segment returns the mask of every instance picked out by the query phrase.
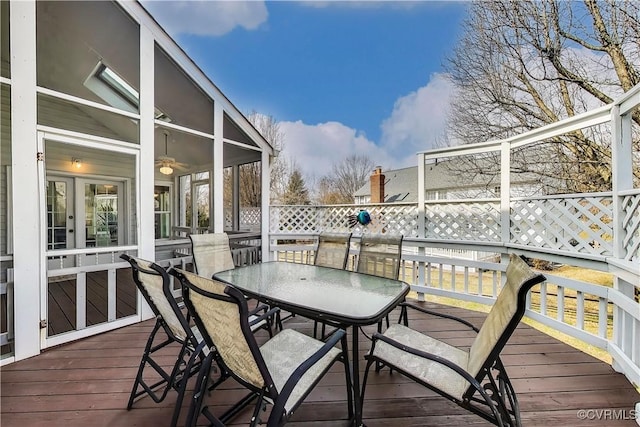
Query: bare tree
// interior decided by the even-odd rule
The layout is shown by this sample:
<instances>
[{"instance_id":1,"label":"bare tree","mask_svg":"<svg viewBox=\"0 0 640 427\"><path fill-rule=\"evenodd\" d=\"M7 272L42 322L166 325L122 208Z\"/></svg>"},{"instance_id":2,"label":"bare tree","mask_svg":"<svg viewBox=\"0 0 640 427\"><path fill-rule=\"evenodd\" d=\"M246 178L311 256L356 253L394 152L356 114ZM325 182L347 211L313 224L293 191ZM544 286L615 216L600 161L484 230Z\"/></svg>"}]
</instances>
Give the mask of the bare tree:
<instances>
[{"instance_id":1,"label":"bare tree","mask_svg":"<svg viewBox=\"0 0 640 427\"><path fill-rule=\"evenodd\" d=\"M253 111L247 115L247 118L262 135L273 147L278 155L284 148L284 134L280 129L279 124L273 116L261 114L255 111ZM289 176L289 166L284 156L276 155L271 164L270 175L270 198L272 202L279 200L285 192ZM245 179L255 181L256 179L260 181L260 175L250 175L261 172L257 166L247 172ZM248 183L242 187L252 188L251 184Z\"/></svg>"},{"instance_id":2,"label":"bare tree","mask_svg":"<svg viewBox=\"0 0 640 427\"><path fill-rule=\"evenodd\" d=\"M335 188L331 179L327 177L322 177L319 181L316 187L317 193L316 199L317 203L321 205L325 205L338 204L343 203L343 199L340 195Z\"/></svg>"},{"instance_id":3,"label":"bare tree","mask_svg":"<svg viewBox=\"0 0 640 427\"><path fill-rule=\"evenodd\" d=\"M448 63L447 67L458 88L450 119L450 137L457 142L472 143L504 138L566 118L607 103L640 82L640 3L614 0L586 0L582 3L557 0L527 1L496 0L489 2L475 2L470 6L464 33ZM606 126L575 131L558 138L547 140L545 146L534 152L516 154L513 172L536 173L553 179L557 186L556 191L596 191L609 190L611 186L611 164L610 129ZM459 170L480 175L484 173L480 165L469 162L454 163ZM636 111L632 119L640 124L640 112ZM636 152L640 152L640 142L635 139ZM635 169L636 179L640 179L640 169Z\"/></svg>"},{"instance_id":4,"label":"bare tree","mask_svg":"<svg viewBox=\"0 0 640 427\"><path fill-rule=\"evenodd\" d=\"M332 189L323 195L334 203L354 203L354 193L367 182L375 166L373 161L367 155L362 155L354 154L339 162L333 164L331 174L324 177L320 180L320 184L324 185L325 190ZM320 195L322 198L322 191Z\"/></svg>"}]
</instances>

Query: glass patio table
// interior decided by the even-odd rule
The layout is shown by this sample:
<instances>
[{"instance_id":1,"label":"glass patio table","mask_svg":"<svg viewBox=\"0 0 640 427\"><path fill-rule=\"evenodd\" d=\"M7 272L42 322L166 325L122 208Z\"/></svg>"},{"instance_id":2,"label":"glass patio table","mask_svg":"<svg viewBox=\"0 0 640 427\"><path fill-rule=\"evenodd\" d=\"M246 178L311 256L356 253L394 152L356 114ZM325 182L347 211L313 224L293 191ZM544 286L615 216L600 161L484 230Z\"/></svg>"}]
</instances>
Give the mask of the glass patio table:
<instances>
[{"instance_id":1,"label":"glass patio table","mask_svg":"<svg viewBox=\"0 0 640 427\"><path fill-rule=\"evenodd\" d=\"M296 314L343 328L352 327L351 359L355 409L354 424L359 427L362 423L362 404L360 395L358 345L359 327L378 323L401 302L409 291L409 285L404 282L350 271L310 265L276 261L251 265L221 272L214 275L214 279L231 284L250 297Z\"/></svg>"}]
</instances>

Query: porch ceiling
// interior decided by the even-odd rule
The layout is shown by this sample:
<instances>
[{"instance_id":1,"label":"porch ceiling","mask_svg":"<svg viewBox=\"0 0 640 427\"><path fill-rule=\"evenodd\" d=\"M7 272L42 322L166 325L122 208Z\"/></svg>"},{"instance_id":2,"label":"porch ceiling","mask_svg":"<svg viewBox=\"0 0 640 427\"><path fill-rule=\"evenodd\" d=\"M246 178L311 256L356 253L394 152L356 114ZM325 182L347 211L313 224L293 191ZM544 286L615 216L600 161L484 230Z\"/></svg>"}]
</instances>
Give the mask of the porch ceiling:
<instances>
[{"instance_id":1,"label":"porch ceiling","mask_svg":"<svg viewBox=\"0 0 640 427\"><path fill-rule=\"evenodd\" d=\"M127 18L113 2L37 2L38 24L38 85L103 104L108 104L84 84L101 60L138 91L140 87L139 74L139 32L135 23ZM208 98L195 87L193 83L156 49L156 55L161 55L156 62L156 103L158 108L172 119L172 123L187 126L193 123L200 132L212 133L213 121L212 111L205 107ZM211 164L213 157L213 148L209 140L169 129L169 141L167 155L194 168ZM245 149L229 144L224 144L224 166L260 161L260 152ZM115 122L109 123L109 116L96 117L88 107L77 106L124 140L137 141L137 128L122 129ZM165 154L164 130L156 127L155 140L155 158ZM203 117L211 117L211 124L203 124ZM110 34L109 38L99 37L103 34ZM241 141L252 145L253 141ZM96 31L96 25L101 27Z\"/></svg>"}]
</instances>

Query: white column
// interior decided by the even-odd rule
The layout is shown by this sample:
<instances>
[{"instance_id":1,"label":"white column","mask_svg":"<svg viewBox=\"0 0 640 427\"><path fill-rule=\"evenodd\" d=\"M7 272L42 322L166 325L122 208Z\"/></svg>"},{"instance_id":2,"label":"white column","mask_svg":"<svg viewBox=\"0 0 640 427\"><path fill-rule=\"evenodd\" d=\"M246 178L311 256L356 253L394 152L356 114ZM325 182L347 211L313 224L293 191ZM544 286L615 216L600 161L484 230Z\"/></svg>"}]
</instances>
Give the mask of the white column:
<instances>
[{"instance_id":1,"label":"white column","mask_svg":"<svg viewBox=\"0 0 640 427\"><path fill-rule=\"evenodd\" d=\"M140 149L138 173L138 210L137 221L139 256L144 259L155 260L154 200L154 142L155 137L154 112L154 39L152 34L146 26L140 25L140 122ZM143 319L153 318L153 313L148 304L142 302L144 298L139 298L140 304L139 308Z\"/></svg>"},{"instance_id":2,"label":"white column","mask_svg":"<svg viewBox=\"0 0 640 427\"><path fill-rule=\"evenodd\" d=\"M146 26L140 26L140 33L140 128L140 151L139 202L139 210L138 227L140 239L139 243L139 256L148 259L154 259L155 253L154 202L154 160L155 156L154 149L155 130L154 119L154 41L153 36Z\"/></svg>"},{"instance_id":3,"label":"white column","mask_svg":"<svg viewBox=\"0 0 640 427\"><path fill-rule=\"evenodd\" d=\"M213 228L214 232L224 232L224 208L223 204L224 194L224 179L223 175L224 165L224 160L223 156L224 152L223 131L224 115L224 111L220 102L214 100L214 130L213 153L213 186L212 190L214 195L215 202L213 206Z\"/></svg>"},{"instance_id":4,"label":"white column","mask_svg":"<svg viewBox=\"0 0 640 427\"><path fill-rule=\"evenodd\" d=\"M270 207L270 183L271 161L272 157L267 149L264 149L261 153L261 205L261 227L262 261L271 261L271 254L269 251L270 227L269 223Z\"/></svg>"},{"instance_id":5,"label":"white column","mask_svg":"<svg viewBox=\"0 0 640 427\"><path fill-rule=\"evenodd\" d=\"M240 168L237 164L232 167L232 226L234 230L239 230L240 224Z\"/></svg>"},{"instance_id":6,"label":"white column","mask_svg":"<svg viewBox=\"0 0 640 427\"><path fill-rule=\"evenodd\" d=\"M41 240L43 233L41 227L45 227L40 218L40 202L44 196L40 194L37 157L36 102L36 10L34 1L12 1L10 7L11 93L12 135L12 192L14 196L10 214L13 219L14 308L15 340L15 359L20 360L38 354L40 350L40 292L46 290L46 243Z\"/></svg>"}]
</instances>

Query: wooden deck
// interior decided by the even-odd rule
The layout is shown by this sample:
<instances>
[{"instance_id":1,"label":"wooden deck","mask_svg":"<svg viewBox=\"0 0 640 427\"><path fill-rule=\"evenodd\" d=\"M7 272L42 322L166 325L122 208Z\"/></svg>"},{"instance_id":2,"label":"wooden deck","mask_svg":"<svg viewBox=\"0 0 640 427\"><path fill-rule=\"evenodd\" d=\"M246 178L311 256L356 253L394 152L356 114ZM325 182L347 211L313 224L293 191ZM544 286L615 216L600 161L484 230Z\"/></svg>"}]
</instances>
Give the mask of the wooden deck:
<instances>
[{"instance_id":1,"label":"wooden deck","mask_svg":"<svg viewBox=\"0 0 640 427\"><path fill-rule=\"evenodd\" d=\"M62 426L67 427L104 427L157 426L168 425L175 396L173 392L162 404L155 404L147 397L139 399L130 412L125 409L145 341L153 325L152 320L51 349L36 357L3 367L1 373L1 426L8 427ZM519 397L524 426L637 426L634 420L582 420L578 418L578 410L624 410L628 419L640 397L633 386L620 374L614 372L610 366L522 323L505 349L502 357ZM367 426L450 426L489 425L485 421L397 374L386 370L370 376L364 407L364 420ZM313 426L347 426L344 381L340 366L335 366L308 398L288 425ZM410 325L457 346L468 346L473 338L471 334L450 321L429 319L422 314L414 313ZM231 379L209 396L215 413L220 413L244 393ZM462 317L478 325L482 324L485 314L425 302L430 308ZM285 327L311 333L312 323L296 316L285 323ZM245 411L234 420L234 425L248 424L249 412ZM362 336L361 348L363 353L370 345ZM171 363L171 355L168 351L166 361ZM186 412L186 407L182 412L181 422Z\"/></svg>"}]
</instances>

